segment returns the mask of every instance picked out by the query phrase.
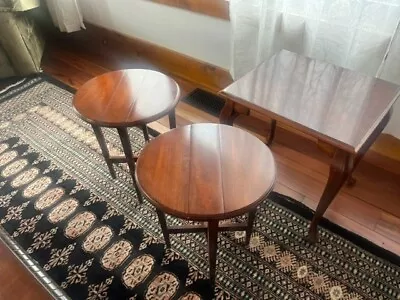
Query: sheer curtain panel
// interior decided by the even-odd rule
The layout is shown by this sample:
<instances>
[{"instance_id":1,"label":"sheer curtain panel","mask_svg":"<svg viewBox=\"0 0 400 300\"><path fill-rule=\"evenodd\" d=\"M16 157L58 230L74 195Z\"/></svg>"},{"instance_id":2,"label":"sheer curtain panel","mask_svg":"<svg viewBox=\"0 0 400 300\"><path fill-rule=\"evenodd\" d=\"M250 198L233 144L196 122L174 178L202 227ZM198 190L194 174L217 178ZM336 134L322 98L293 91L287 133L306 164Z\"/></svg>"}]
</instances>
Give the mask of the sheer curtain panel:
<instances>
[{"instance_id":1,"label":"sheer curtain panel","mask_svg":"<svg viewBox=\"0 0 400 300\"><path fill-rule=\"evenodd\" d=\"M46 0L47 5L53 21L54 25L59 28L63 32L72 32L80 30L81 28L85 28L83 22L83 18L80 10L79 3L75 0Z\"/></svg>"}]
</instances>

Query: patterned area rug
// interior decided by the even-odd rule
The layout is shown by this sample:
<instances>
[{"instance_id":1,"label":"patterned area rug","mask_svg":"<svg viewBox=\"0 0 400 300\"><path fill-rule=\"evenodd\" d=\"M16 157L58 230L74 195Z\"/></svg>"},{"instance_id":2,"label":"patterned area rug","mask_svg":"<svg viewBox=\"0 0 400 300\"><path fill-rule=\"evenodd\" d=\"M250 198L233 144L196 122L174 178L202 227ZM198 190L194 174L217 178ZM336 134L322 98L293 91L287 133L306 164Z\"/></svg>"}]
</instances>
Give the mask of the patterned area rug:
<instances>
[{"instance_id":1,"label":"patterned area rug","mask_svg":"<svg viewBox=\"0 0 400 300\"><path fill-rule=\"evenodd\" d=\"M309 222L310 212L292 200L278 194L271 195L260 207L253 236L249 247L244 246L244 232L219 234L217 281L215 290L211 288L208 278L207 243L203 234L171 235L172 249L166 250L154 208L147 202L139 206L126 165L117 166L117 179L113 180L109 174L90 126L78 118L71 108L72 90L44 75L27 79L0 94L0 229L3 239L56 298L90 299L240 299L400 299L400 277L399 258L325 221L329 229L321 228L320 243L311 246L304 240ZM117 133L107 129L106 138L112 152L121 152ZM144 141L140 132L132 129L130 133L133 145L139 153ZM184 222L170 217L168 222L178 225Z\"/></svg>"}]
</instances>

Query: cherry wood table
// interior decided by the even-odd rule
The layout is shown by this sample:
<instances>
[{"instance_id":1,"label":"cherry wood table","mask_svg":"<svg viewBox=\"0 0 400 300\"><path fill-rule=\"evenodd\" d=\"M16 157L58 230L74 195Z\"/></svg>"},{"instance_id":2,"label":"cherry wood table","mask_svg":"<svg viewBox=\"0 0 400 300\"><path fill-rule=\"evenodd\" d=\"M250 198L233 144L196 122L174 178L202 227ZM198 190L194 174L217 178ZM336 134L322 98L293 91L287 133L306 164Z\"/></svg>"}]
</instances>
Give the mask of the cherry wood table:
<instances>
[{"instance_id":1,"label":"cherry wood table","mask_svg":"<svg viewBox=\"0 0 400 300\"><path fill-rule=\"evenodd\" d=\"M389 121L393 104L398 99L400 88L393 84L330 64L309 58L287 51L283 50L220 92L227 100L220 116L220 122L226 124L232 124L239 114L247 115L253 110L271 118L271 129L268 144L272 143L277 121L281 122L318 139L320 148L326 151L332 158L328 180L310 226L308 238L311 242L317 242L317 225L325 212L346 181L351 185L355 182L352 177L352 173L368 149L372 145Z\"/></svg>"},{"instance_id":2,"label":"cherry wood table","mask_svg":"<svg viewBox=\"0 0 400 300\"><path fill-rule=\"evenodd\" d=\"M249 242L256 214L256 209L260 202L264 200L273 187L275 179L275 163L271 152L265 144L255 137L245 131L230 126L215 124L196 124L175 129L158 137L145 146L137 162L136 176L139 187L156 209L166 244L170 248L169 233L206 232L208 237L210 279L213 284L215 280L217 245L217 235L219 231L246 231L246 243ZM165 213L183 219L205 222L201 225L168 226L166 222ZM222 220L231 218L248 213L248 223L230 223L218 224Z\"/></svg>"},{"instance_id":3,"label":"cherry wood table","mask_svg":"<svg viewBox=\"0 0 400 300\"><path fill-rule=\"evenodd\" d=\"M142 129L146 142L150 141L146 124L155 121L168 114L171 129L176 127L175 108L179 100L180 92L178 84L171 78L161 73L151 70L131 69L106 73L87 81L77 92L73 100L73 107L81 118L91 124L112 177L117 178L112 163L127 163L140 203L142 199L135 180L135 162L138 158L133 155L128 133L128 127L138 127ZM125 156L110 156L101 127L109 127L117 129L124 151Z\"/></svg>"}]
</instances>

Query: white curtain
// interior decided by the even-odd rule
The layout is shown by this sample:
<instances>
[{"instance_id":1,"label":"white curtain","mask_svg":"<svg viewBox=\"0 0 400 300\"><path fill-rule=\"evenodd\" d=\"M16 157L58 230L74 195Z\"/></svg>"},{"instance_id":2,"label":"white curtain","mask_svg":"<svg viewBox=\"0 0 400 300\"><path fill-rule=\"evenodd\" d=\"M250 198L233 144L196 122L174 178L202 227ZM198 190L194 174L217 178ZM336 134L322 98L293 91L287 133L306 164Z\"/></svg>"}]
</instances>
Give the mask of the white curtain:
<instances>
[{"instance_id":1,"label":"white curtain","mask_svg":"<svg viewBox=\"0 0 400 300\"><path fill-rule=\"evenodd\" d=\"M83 18L80 10L79 3L75 0L46 0L54 25L59 28L63 32L72 32L77 31L85 27L83 23Z\"/></svg>"},{"instance_id":2,"label":"white curtain","mask_svg":"<svg viewBox=\"0 0 400 300\"><path fill-rule=\"evenodd\" d=\"M230 0L230 11L232 31L232 57L231 72L233 77L237 79L281 49L286 49L303 55L322 60L344 67L400 84L400 36L399 32L400 8L400 0ZM388 127L388 132L400 137L400 103L397 103L392 120Z\"/></svg>"}]
</instances>

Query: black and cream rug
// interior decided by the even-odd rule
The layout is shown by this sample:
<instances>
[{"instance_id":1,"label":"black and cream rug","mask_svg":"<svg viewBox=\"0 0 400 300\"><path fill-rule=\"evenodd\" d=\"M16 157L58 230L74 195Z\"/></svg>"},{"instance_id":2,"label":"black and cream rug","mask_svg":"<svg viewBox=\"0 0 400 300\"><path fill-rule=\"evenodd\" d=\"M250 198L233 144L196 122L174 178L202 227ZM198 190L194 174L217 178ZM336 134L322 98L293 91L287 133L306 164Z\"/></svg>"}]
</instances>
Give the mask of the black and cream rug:
<instances>
[{"instance_id":1,"label":"black and cream rug","mask_svg":"<svg viewBox=\"0 0 400 300\"><path fill-rule=\"evenodd\" d=\"M0 93L0 229L2 238L56 298L89 299L234 299L400 299L400 275L399 258L336 226L325 221L326 228L321 228L320 243L311 246L304 240L309 222L310 212L292 200L275 193L260 206L253 236L249 247L244 246L244 232L219 234L217 285L213 291L208 280L207 242L203 234L171 235L172 249L166 251L154 209L149 203L139 205L125 165L117 167L117 179L113 180L109 174L90 126L78 118L71 108L72 90L50 78L43 75L27 79ZM121 152L117 133L107 129L106 138L112 152ZM136 151L140 151L144 141L140 132L133 129L129 132ZM170 217L169 222L179 225L182 221Z\"/></svg>"}]
</instances>

